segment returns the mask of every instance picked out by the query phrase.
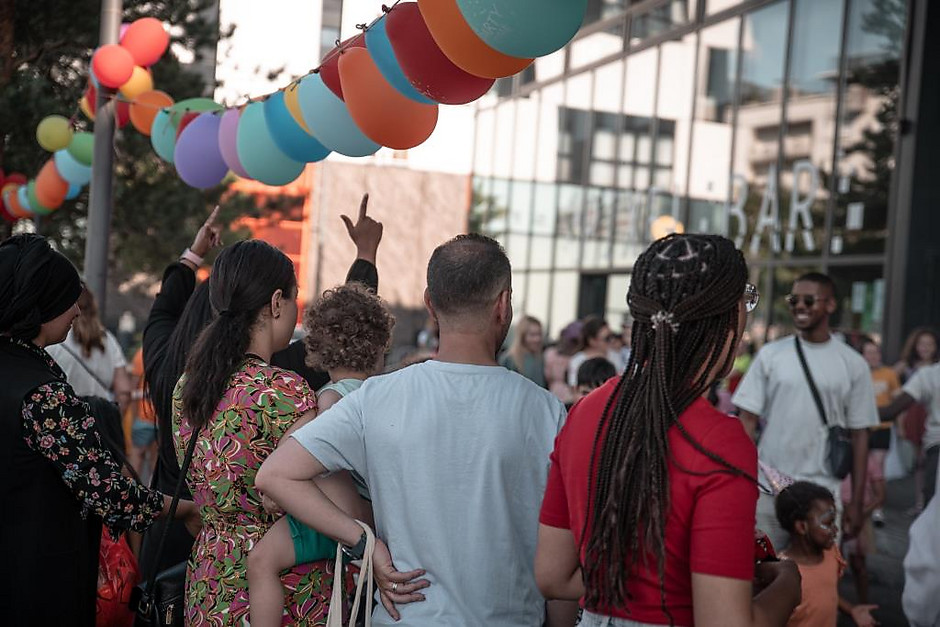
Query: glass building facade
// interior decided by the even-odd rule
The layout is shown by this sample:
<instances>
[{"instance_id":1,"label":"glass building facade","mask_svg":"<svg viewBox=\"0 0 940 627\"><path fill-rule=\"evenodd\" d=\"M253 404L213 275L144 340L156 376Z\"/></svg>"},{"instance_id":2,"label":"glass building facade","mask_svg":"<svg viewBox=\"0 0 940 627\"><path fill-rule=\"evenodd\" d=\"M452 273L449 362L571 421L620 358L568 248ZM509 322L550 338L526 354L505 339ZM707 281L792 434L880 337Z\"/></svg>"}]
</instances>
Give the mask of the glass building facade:
<instances>
[{"instance_id":1,"label":"glass building facade","mask_svg":"<svg viewBox=\"0 0 940 627\"><path fill-rule=\"evenodd\" d=\"M542 319L553 338L566 323L590 313L602 313L617 327L623 316L632 263L653 237L675 230L724 234L733 239L748 259L752 279L763 295L750 330L757 340L772 339L790 324L783 299L796 275L821 269L833 277L840 291L838 327L883 334L893 214L892 192L898 151L899 107L911 0L785 0L740 2L733 0L591 0L584 27L569 45L512 78L502 80L478 103L470 229L496 237L506 248L513 264L514 308Z\"/></svg>"}]
</instances>

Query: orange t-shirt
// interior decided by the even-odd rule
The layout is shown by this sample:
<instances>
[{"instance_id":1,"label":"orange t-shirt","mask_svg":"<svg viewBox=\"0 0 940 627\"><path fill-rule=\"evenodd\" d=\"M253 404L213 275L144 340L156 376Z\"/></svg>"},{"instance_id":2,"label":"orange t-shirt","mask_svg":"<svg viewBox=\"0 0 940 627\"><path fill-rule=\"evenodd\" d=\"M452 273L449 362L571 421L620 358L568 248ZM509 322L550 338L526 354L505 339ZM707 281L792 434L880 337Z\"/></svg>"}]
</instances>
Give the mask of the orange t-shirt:
<instances>
[{"instance_id":1,"label":"orange t-shirt","mask_svg":"<svg viewBox=\"0 0 940 627\"><path fill-rule=\"evenodd\" d=\"M802 600L790 617L786 627L833 627L837 624L839 596L838 591L838 581L845 569L845 563L836 545L825 551L821 563L814 565L798 565L802 580Z\"/></svg>"},{"instance_id":2,"label":"orange t-shirt","mask_svg":"<svg viewBox=\"0 0 940 627\"><path fill-rule=\"evenodd\" d=\"M896 392L901 389L901 384L897 374L892 368L885 366L871 370L872 383L876 396L876 403L879 408L886 406L892 401Z\"/></svg>"}]
</instances>

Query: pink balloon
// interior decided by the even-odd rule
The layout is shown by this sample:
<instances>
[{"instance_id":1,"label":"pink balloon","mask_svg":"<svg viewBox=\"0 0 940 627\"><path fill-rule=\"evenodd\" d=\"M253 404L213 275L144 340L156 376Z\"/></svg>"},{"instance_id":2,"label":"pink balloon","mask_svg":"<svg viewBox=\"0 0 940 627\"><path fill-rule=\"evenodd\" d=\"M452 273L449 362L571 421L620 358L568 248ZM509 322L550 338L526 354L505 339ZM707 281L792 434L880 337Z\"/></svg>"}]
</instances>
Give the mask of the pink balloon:
<instances>
[{"instance_id":1,"label":"pink balloon","mask_svg":"<svg viewBox=\"0 0 940 627\"><path fill-rule=\"evenodd\" d=\"M223 114L219 130L218 137L219 146L223 159L230 170L242 178L251 179L250 175L246 172L239 159L237 151L237 131L240 114L240 109L229 109Z\"/></svg>"}]
</instances>

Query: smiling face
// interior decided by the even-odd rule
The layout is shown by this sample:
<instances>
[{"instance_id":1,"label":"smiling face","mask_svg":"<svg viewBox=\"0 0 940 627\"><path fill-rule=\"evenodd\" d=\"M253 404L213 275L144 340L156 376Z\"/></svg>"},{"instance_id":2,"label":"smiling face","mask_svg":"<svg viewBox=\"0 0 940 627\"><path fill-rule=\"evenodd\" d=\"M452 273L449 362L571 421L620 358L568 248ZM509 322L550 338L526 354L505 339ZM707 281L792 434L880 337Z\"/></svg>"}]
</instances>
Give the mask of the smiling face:
<instances>
[{"instance_id":1,"label":"smiling face","mask_svg":"<svg viewBox=\"0 0 940 627\"><path fill-rule=\"evenodd\" d=\"M589 339L588 343L588 347L596 352L606 352L611 338L611 332L609 327L605 324L598 332L595 336Z\"/></svg>"},{"instance_id":2,"label":"smiling face","mask_svg":"<svg viewBox=\"0 0 940 627\"><path fill-rule=\"evenodd\" d=\"M837 536L837 513L834 502L827 500L815 499L805 521L797 521L796 526L797 533L805 537L811 545L823 550L829 549L834 543Z\"/></svg>"},{"instance_id":3,"label":"smiling face","mask_svg":"<svg viewBox=\"0 0 940 627\"><path fill-rule=\"evenodd\" d=\"M829 316L835 311L836 305L832 292L827 286L811 281L798 281L793 284L791 292L787 299L794 326L799 330L805 332L811 332L818 329L828 329Z\"/></svg>"},{"instance_id":4,"label":"smiling face","mask_svg":"<svg viewBox=\"0 0 940 627\"><path fill-rule=\"evenodd\" d=\"M935 338L932 333L922 333L918 338L915 344L915 352L919 361L925 363L931 363L936 360L937 350L937 344Z\"/></svg>"},{"instance_id":5,"label":"smiling face","mask_svg":"<svg viewBox=\"0 0 940 627\"><path fill-rule=\"evenodd\" d=\"M862 352L863 357L872 369L877 368L882 364L882 352L879 346L873 342L866 342L863 347Z\"/></svg>"}]
</instances>

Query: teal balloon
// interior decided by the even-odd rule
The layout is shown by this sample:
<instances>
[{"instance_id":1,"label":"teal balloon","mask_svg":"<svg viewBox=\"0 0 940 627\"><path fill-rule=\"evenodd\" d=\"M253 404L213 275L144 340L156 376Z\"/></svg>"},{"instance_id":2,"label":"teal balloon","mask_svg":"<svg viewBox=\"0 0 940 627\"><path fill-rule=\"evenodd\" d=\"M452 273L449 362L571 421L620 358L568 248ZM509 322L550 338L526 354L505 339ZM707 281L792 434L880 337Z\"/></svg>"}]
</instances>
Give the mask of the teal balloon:
<instances>
[{"instance_id":1,"label":"teal balloon","mask_svg":"<svg viewBox=\"0 0 940 627\"><path fill-rule=\"evenodd\" d=\"M286 185L298 177L306 166L303 162L292 159L277 147L268 129L265 119L264 106L263 102L252 102L243 110L239 119L236 140L236 144L239 161L250 177L269 185L276 186Z\"/></svg>"},{"instance_id":2,"label":"teal balloon","mask_svg":"<svg viewBox=\"0 0 940 627\"><path fill-rule=\"evenodd\" d=\"M87 132L75 132L70 143L66 149L73 158L80 163L86 166L92 166L94 147L94 134Z\"/></svg>"},{"instance_id":3,"label":"teal balloon","mask_svg":"<svg viewBox=\"0 0 940 627\"><path fill-rule=\"evenodd\" d=\"M51 214L53 210L42 205L37 198L35 189L36 185L35 180L30 180L27 186L27 198L28 198L31 211L38 215L47 215Z\"/></svg>"},{"instance_id":4,"label":"teal balloon","mask_svg":"<svg viewBox=\"0 0 940 627\"><path fill-rule=\"evenodd\" d=\"M83 186L89 184L91 177L91 167L81 164L69 153L67 149L55 151L54 155L55 165L59 175L71 185Z\"/></svg>"},{"instance_id":5,"label":"teal balloon","mask_svg":"<svg viewBox=\"0 0 940 627\"><path fill-rule=\"evenodd\" d=\"M323 159L331 152L313 137L306 133L293 117L285 104L285 96L282 91L277 91L264 102L264 114L268 130L274 142L283 153L293 160L304 162L315 162Z\"/></svg>"},{"instance_id":6,"label":"teal balloon","mask_svg":"<svg viewBox=\"0 0 940 627\"><path fill-rule=\"evenodd\" d=\"M387 82L403 95L418 102L426 104L435 104L437 102L426 97L414 88L402 69L396 57L387 33L385 19L380 19L365 32L366 47L373 61L379 69Z\"/></svg>"},{"instance_id":7,"label":"teal balloon","mask_svg":"<svg viewBox=\"0 0 940 627\"><path fill-rule=\"evenodd\" d=\"M489 46L504 54L524 58L545 56L561 48L573 38L582 24L587 6L587 0L457 0L458 6L465 20L475 33Z\"/></svg>"},{"instance_id":8,"label":"teal balloon","mask_svg":"<svg viewBox=\"0 0 940 627\"><path fill-rule=\"evenodd\" d=\"M155 152L165 161L170 163L174 163L174 154L176 138L176 128L171 122L171 116L169 110L165 109L159 112L155 117L151 127L151 131L150 140Z\"/></svg>"},{"instance_id":9,"label":"teal balloon","mask_svg":"<svg viewBox=\"0 0 940 627\"><path fill-rule=\"evenodd\" d=\"M31 213L34 213L29 201L28 192L28 185L21 185L18 189L17 194L17 198L19 203L23 209Z\"/></svg>"},{"instance_id":10,"label":"teal balloon","mask_svg":"<svg viewBox=\"0 0 940 627\"><path fill-rule=\"evenodd\" d=\"M209 98L191 98L177 102L169 107L170 115L170 120L174 130L177 129L182 118L185 113L198 113L212 111L220 111L225 107Z\"/></svg>"},{"instance_id":11,"label":"teal balloon","mask_svg":"<svg viewBox=\"0 0 940 627\"><path fill-rule=\"evenodd\" d=\"M298 88L298 97L302 114L305 122L317 140L330 150L351 157L361 157L373 154L381 147L361 132L353 120L344 102L335 95L323 82L319 74L314 73L307 76L300 81Z\"/></svg>"},{"instance_id":12,"label":"teal balloon","mask_svg":"<svg viewBox=\"0 0 940 627\"><path fill-rule=\"evenodd\" d=\"M83 187L80 185L74 184L70 184L68 191L65 197L66 200L71 200L76 198L81 192Z\"/></svg>"}]
</instances>

